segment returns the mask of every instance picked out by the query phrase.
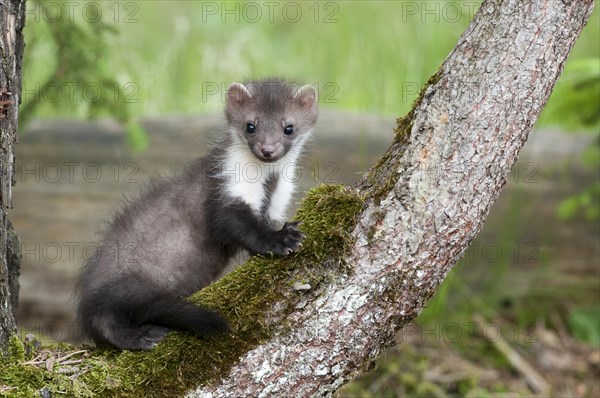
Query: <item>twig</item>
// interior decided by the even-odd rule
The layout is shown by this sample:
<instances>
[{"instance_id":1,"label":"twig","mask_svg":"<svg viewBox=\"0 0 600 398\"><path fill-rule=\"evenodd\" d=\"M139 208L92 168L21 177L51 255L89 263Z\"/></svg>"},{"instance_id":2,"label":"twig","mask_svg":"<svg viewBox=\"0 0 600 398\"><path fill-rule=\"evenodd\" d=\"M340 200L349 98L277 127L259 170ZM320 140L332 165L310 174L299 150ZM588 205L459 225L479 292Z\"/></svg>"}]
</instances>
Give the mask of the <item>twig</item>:
<instances>
[{"instance_id":1,"label":"twig","mask_svg":"<svg viewBox=\"0 0 600 398\"><path fill-rule=\"evenodd\" d=\"M50 357L45 358L40 354L30 361L22 362L21 365L44 365L52 367L54 364L65 365L77 364L83 362L83 359L72 360L66 361L65 360L73 356L78 354L87 353L87 350L81 350L79 351L75 351L58 358L54 358L51 353Z\"/></svg>"},{"instance_id":2,"label":"twig","mask_svg":"<svg viewBox=\"0 0 600 398\"><path fill-rule=\"evenodd\" d=\"M43 356L39 355L38 355L30 361L22 362L21 365L37 365L45 362L45 360L41 360L39 359Z\"/></svg>"},{"instance_id":3,"label":"twig","mask_svg":"<svg viewBox=\"0 0 600 398\"><path fill-rule=\"evenodd\" d=\"M68 354L56 359L57 362L60 362L72 356L77 355L83 353L87 353L87 350L79 350L81 351L76 351Z\"/></svg>"},{"instance_id":4,"label":"twig","mask_svg":"<svg viewBox=\"0 0 600 398\"><path fill-rule=\"evenodd\" d=\"M491 337L485 332L484 325L489 324L480 314L475 314L473 318L477 326L479 327L481 335L493 345L500 353L504 355L514 369L521 373L534 393L543 396L548 396L550 390L550 386L546 380L523 358L505 341L501 334Z\"/></svg>"},{"instance_id":5,"label":"twig","mask_svg":"<svg viewBox=\"0 0 600 398\"><path fill-rule=\"evenodd\" d=\"M83 362L85 360L81 359L77 359L79 360L72 360L61 362L60 365L70 365L79 364Z\"/></svg>"},{"instance_id":6,"label":"twig","mask_svg":"<svg viewBox=\"0 0 600 398\"><path fill-rule=\"evenodd\" d=\"M438 383L449 384L458 382L463 380L467 380L475 376L479 380L494 380L498 378L498 374L495 370L476 369L478 368L460 370L449 373L444 373L438 368L434 368L424 373L424 378L429 381Z\"/></svg>"}]
</instances>

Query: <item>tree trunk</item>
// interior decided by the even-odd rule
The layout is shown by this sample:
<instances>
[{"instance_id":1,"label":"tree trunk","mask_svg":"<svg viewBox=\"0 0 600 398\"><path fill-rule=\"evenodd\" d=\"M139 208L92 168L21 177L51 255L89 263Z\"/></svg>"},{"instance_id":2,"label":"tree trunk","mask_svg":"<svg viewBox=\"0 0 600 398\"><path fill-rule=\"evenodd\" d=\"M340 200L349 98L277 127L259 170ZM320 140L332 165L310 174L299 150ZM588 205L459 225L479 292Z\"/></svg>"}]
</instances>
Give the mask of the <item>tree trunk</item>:
<instances>
[{"instance_id":1,"label":"tree trunk","mask_svg":"<svg viewBox=\"0 0 600 398\"><path fill-rule=\"evenodd\" d=\"M426 302L481 228L492 204L497 197L532 127L548 98L572 47L593 8L593 0L562 1L554 0L486 0L450 55L426 88L409 115L399 120L395 141L378 165L372 168L356 188L367 200L353 233L354 246L345 260L352 270L324 286L318 297L288 316L289 329L243 355L223 379L189 393L190 397L297 396L329 395L369 366L386 347L393 343L396 332L417 316Z\"/></svg>"},{"instance_id":2,"label":"tree trunk","mask_svg":"<svg viewBox=\"0 0 600 398\"><path fill-rule=\"evenodd\" d=\"M14 163L13 147L17 140L18 108L21 98L21 70L24 45L22 32L25 20L25 0L20 0L0 1L0 54L2 58L2 65L0 72L0 203L0 352L5 355L9 337L16 332L15 315L18 293L18 278L20 266L20 248L18 238L12 229L6 211L12 207L12 194Z\"/></svg>"}]
</instances>

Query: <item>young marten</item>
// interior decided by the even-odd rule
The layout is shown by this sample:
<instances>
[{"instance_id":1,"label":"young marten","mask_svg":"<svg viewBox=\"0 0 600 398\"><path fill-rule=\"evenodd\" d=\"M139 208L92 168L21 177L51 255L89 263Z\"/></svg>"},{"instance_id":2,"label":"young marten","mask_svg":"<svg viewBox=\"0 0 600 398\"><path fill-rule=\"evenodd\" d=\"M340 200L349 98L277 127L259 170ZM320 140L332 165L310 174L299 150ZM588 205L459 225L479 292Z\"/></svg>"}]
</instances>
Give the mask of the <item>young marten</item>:
<instances>
[{"instance_id":1,"label":"young marten","mask_svg":"<svg viewBox=\"0 0 600 398\"><path fill-rule=\"evenodd\" d=\"M298 223L285 222L285 213L293 193L296 162L315 125L318 115L315 89L311 86L298 87L279 79L230 84L226 94L226 109L227 131L206 157L198 159L177 176L153 184L140 198L126 205L115 218L105 234L98 255L88 261L81 270L77 285L77 320L84 336L100 345L109 344L121 349L150 350L161 341L170 329L181 329L200 334L212 334L227 330L227 323L219 314L190 303L185 297L208 285L219 276L230 260L242 252L286 256L298 250L305 236L298 230Z\"/></svg>"}]
</instances>

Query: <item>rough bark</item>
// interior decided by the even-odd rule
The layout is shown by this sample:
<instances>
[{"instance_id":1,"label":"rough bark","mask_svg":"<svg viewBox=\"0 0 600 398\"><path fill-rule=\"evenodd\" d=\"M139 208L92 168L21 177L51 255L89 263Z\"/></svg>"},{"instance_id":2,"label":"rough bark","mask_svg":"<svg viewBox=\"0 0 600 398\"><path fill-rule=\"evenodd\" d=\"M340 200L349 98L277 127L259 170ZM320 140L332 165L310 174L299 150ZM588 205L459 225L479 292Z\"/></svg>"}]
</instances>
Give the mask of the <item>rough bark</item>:
<instances>
[{"instance_id":1,"label":"rough bark","mask_svg":"<svg viewBox=\"0 0 600 398\"><path fill-rule=\"evenodd\" d=\"M25 0L20 0L0 1L0 54L2 61L0 72L0 223L0 352L5 353L9 337L16 329L14 314L18 292L18 279L20 263L20 256L18 240L9 222L7 212L12 206L12 196L14 155L13 147L17 140L18 108L21 98L21 70L24 45L22 32L25 20Z\"/></svg>"},{"instance_id":2,"label":"rough bark","mask_svg":"<svg viewBox=\"0 0 600 398\"><path fill-rule=\"evenodd\" d=\"M593 8L593 0L488 0L483 2L473 21L409 115L400 121L396 140L380 163L374 167L356 188L368 199L352 236L355 242L352 252L345 260L353 270L325 286L316 299L292 313L287 320L293 327L245 354L222 380L187 393L189 397L294 396L327 396L365 369L393 340L395 333L418 315L425 303L480 230L492 204L497 197L532 127L548 98L572 47Z\"/></svg>"}]
</instances>

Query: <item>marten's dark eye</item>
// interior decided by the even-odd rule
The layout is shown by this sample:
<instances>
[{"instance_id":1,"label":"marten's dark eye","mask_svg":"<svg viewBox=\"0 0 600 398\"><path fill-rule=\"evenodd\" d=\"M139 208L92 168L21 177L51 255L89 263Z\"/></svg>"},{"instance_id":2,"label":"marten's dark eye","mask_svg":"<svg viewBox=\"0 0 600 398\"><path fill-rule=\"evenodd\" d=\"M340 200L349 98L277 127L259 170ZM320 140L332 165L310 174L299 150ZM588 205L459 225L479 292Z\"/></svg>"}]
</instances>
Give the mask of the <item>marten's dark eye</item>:
<instances>
[{"instance_id":1,"label":"marten's dark eye","mask_svg":"<svg viewBox=\"0 0 600 398\"><path fill-rule=\"evenodd\" d=\"M255 132L256 128L253 123L247 123L246 128L246 132L249 134L253 134Z\"/></svg>"},{"instance_id":2,"label":"marten's dark eye","mask_svg":"<svg viewBox=\"0 0 600 398\"><path fill-rule=\"evenodd\" d=\"M294 126L292 125L287 125L284 129L284 134L287 135L292 135L294 131Z\"/></svg>"}]
</instances>

